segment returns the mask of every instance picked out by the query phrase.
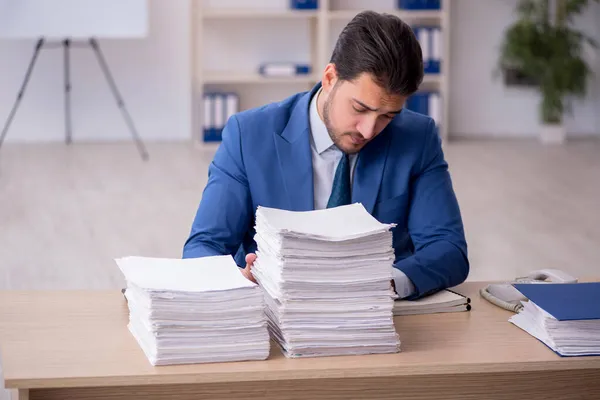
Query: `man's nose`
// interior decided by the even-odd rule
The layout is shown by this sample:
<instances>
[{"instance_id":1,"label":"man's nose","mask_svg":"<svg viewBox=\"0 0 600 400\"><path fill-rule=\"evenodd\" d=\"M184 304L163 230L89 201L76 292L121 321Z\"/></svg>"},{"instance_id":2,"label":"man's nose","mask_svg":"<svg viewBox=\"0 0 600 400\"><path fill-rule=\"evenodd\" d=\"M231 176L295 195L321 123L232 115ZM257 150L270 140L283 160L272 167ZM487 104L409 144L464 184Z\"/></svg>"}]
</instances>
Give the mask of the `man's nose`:
<instances>
[{"instance_id":1,"label":"man's nose","mask_svg":"<svg viewBox=\"0 0 600 400\"><path fill-rule=\"evenodd\" d=\"M368 140L372 138L375 134L376 118L373 118L367 117L360 121L360 122L357 128L358 132L360 132L364 139Z\"/></svg>"}]
</instances>

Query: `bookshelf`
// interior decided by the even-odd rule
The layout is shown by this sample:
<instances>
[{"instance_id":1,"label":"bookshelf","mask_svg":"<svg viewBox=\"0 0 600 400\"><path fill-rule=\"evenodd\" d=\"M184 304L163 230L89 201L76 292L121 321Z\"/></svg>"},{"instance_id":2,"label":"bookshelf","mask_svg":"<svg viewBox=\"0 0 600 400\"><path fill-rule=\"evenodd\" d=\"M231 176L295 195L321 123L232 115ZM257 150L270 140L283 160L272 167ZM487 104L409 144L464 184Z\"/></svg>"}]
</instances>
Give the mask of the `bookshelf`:
<instances>
[{"instance_id":1,"label":"bookshelf","mask_svg":"<svg viewBox=\"0 0 600 400\"><path fill-rule=\"evenodd\" d=\"M216 91L235 92L239 97L239 111L282 99L299 91L309 90L320 78L323 69L328 62L337 37L345 25L359 12L366 9L394 14L413 26L433 26L441 28L442 67L439 73L426 74L420 90L438 92L441 99L439 114L439 133L445 143L448 139L449 93L448 77L449 73L450 22L449 0L441 0L441 10L405 10L397 8L397 0L319 0L319 8L315 10L295 10L288 8L290 0L258 0L251 2L244 0L191 0L192 52L192 117L193 137L196 142L203 143L203 93ZM311 65L312 74L286 77L266 77L259 74L258 67L261 62L286 61Z\"/></svg>"}]
</instances>

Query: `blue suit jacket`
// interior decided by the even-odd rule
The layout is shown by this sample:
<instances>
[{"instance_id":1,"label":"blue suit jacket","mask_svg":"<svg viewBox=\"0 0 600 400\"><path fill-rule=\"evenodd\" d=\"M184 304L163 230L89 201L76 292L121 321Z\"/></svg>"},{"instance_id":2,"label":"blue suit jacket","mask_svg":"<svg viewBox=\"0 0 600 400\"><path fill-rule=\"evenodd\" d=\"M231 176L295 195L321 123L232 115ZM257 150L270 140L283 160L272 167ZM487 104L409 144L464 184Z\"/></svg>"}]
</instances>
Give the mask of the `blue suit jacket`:
<instances>
[{"instance_id":1,"label":"blue suit jacket","mask_svg":"<svg viewBox=\"0 0 600 400\"><path fill-rule=\"evenodd\" d=\"M352 202L361 202L368 211L381 222L398 224L392 235L396 258L394 266L404 272L414 283L416 292L412 297L417 298L463 282L468 274L469 266L461 216L435 124L431 118L404 109L380 134L363 148L359 154L354 174ZM310 143L309 103L320 84L308 92L296 94L282 101L239 113L228 120L222 135L222 142L209 168L209 176L190 233L183 250L183 258L230 254L234 256L238 265L245 266L244 255L257 249L253 240L255 211L259 205L283 209L303 211L313 209L313 178Z\"/></svg>"}]
</instances>

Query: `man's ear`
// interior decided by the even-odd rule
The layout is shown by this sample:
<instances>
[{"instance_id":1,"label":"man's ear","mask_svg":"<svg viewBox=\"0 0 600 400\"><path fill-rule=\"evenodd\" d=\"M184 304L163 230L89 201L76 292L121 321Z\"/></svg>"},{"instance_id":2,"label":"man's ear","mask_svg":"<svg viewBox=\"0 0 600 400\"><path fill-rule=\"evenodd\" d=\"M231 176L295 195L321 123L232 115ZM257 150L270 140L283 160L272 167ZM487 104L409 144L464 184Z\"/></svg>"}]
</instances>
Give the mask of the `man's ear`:
<instances>
[{"instance_id":1,"label":"man's ear","mask_svg":"<svg viewBox=\"0 0 600 400\"><path fill-rule=\"evenodd\" d=\"M323 74L322 80L322 84L323 90L327 93L331 92L336 83L338 79L336 67L334 63L329 63L325 68Z\"/></svg>"}]
</instances>

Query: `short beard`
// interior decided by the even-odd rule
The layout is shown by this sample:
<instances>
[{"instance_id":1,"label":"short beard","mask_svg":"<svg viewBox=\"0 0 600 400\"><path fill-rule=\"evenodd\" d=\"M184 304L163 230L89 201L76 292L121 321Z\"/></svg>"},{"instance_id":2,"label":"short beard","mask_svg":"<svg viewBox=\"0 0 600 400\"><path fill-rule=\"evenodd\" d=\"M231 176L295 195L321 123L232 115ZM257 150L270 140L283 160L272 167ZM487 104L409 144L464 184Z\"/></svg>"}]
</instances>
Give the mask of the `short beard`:
<instances>
[{"instance_id":1,"label":"short beard","mask_svg":"<svg viewBox=\"0 0 600 400\"><path fill-rule=\"evenodd\" d=\"M323 110L323 120L326 127L328 133L333 143L342 151L347 153L347 151L340 146L340 140L342 135L336 132L332 126L330 118L330 113L331 105L335 97L338 87L339 81L334 84L334 85L330 94L324 103Z\"/></svg>"}]
</instances>

